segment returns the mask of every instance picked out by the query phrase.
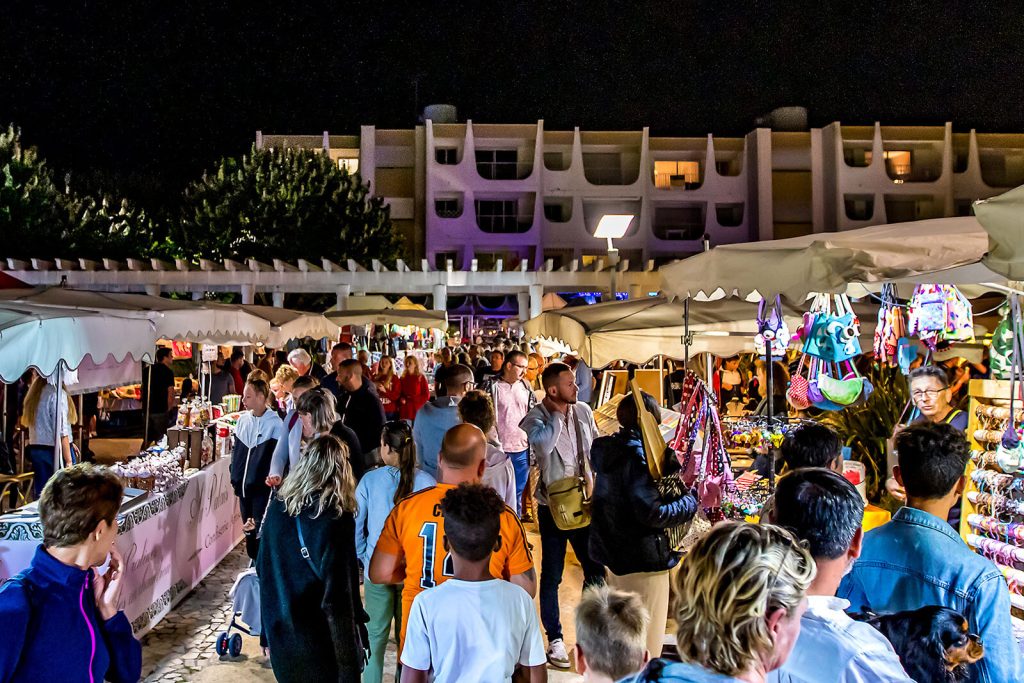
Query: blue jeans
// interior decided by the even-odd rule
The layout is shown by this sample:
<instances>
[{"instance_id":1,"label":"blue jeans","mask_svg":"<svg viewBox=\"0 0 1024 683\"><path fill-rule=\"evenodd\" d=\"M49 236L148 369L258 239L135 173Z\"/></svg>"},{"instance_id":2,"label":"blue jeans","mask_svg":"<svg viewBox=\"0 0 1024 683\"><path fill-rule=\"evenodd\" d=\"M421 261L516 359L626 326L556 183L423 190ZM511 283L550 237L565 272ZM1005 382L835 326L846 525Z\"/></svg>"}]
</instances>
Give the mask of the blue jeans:
<instances>
[{"instance_id":1,"label":"blue jeans","mask_svg":"<svg viewBox=\"0 0 1024 683\"><path fill-rule=\"evenodd\" d=\"M33 445L29 445L26 449L26 453L31 463L34 474L33 479L33 484L35 499L38 500L45 484L54 474L55 470L54 461L55 448L53 446Z\"/></svg>"},{"instance_id":2,"label":"blue jeans","mask_svg":"<svg viewBox=\"0 0 1024 683\"><path fill-rule=\"evenodd\" d=\"M529 478L529 449L516 452L506 452L513 465L516 487L516 510L518 515L522 517L522 497Z\"/></svg>"},{"instance_id":3,"label":"blue jeans","mask_svg":"<svg viewBox=\"0 0 1024 683\"><path fill-rule=\"evenodd\" d=\"M537 520L541 541L542 551L539 592L541 621L548 637L549 642L562 638L558 593L564 570L567 543L571 543L574 552L582 567L584 575L583 590L590 586L603 584L605 579L605 568L598 562L591 560L589 553L589 527L567 531L560 530L555 523L548 506L539 504L537 508Z\"/></svg>"}]
</instances>

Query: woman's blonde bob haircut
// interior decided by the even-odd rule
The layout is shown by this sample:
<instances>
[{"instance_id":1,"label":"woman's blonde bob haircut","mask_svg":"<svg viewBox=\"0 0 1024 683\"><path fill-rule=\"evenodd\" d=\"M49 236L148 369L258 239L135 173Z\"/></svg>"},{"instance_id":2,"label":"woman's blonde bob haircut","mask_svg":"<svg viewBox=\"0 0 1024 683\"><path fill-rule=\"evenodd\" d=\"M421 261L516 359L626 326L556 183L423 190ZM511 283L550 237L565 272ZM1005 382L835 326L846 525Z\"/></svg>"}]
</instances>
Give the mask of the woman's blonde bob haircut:
<instances>
[{"instance_id":1,"label":"woman's blonde bob haircut","mask_svg":"<svg viewBox=\"0 0 1024 683\"><path fill-rule=\"evenodd\" d=\"M767 618L777 609L784 609L789 619L795 613L816 573L816 566L811 556L787 530L771 525L759 525L737 522L721 522L697 543L685 558L676 577L677 601L676 615L678 652L682 660L691 662L717 673L734 677L751 669L755 662L769 658L775 647Z\"/></svg>"},{"instance_id":2,"label":"woman's blonde bob haircut","mask_svg":"<svg viewBox=\"0 0 1024 683\"><path fill-rule=\"evenodd\" d=\"M286 478L280 490L280 496L288 515L295 517L308 507L314 507L313 516L317 517L326 512L334 517L339 517L345 512L356 513L355 491L356 485L349 461L349 452L344 443L335 436L326 435L314 439L294 470Z\"/></svg>"}]
</instances>

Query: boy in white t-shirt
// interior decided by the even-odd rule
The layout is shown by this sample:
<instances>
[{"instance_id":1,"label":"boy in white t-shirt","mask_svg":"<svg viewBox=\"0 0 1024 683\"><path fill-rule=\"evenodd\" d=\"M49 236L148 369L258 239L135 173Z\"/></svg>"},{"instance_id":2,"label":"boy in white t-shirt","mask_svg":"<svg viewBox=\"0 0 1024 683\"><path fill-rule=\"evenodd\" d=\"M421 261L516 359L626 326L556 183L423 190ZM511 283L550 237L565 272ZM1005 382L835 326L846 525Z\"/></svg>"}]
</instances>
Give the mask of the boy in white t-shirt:
<instances>
[{"instance_id":1,"label":"boy in white t-shirt","mask_svg":"<svg viewBox=\"0 0 1024 683\"><path fill-rule=\"evenodd\" d=\"M505 506L496 492L480 484L463 484L445 494L440 505L445 531L443 542L448 554L443 563L453 571L453 578L417 595L412 605L401 658L403 683L471 681L483 683L507 683L518 667L523 667L532 683L547 681L546 657L534 603L527 592L517 585L493 577L488 570L490 557L500 541L500 519Z\"/></svg>"}]
</instances>

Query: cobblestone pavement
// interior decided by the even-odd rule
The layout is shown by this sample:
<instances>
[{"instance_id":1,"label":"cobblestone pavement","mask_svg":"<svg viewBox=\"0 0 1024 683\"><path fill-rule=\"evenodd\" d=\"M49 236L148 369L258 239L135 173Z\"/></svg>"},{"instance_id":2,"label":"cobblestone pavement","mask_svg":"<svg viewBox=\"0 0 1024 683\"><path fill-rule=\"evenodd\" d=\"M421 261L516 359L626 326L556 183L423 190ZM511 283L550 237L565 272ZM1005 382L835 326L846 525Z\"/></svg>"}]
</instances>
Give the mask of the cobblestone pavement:
<instances>
[{"instance_id":1,"label":"cobblestone pavement","mask_svg":"<svg viewBox=\"0 0 1024 683\"><path fill-rule=\"evenodd\" d=\"M243 647L241 656L235 658L218 656L214 649L217 635L226 629L231 619L231 603L228 593L237 575L249 565L244 550L244 544L240 544L177 607L143 638L143 680L147 683L181 682L185 681L227 683L258 681L275 681L269 662L262 654L258 638L242 635ZM565 641L571 646L574 642L573 610L578 600L583 571L570 555L560 590L560 603ZM384 681L394 683L395 646L392 640L386 653ZM560 683L582 681L582 676L549 668L549 681ZM534 546L536 566L540 568L539 539L530 524L529 540Z\"/></svg>"}]
</instances>

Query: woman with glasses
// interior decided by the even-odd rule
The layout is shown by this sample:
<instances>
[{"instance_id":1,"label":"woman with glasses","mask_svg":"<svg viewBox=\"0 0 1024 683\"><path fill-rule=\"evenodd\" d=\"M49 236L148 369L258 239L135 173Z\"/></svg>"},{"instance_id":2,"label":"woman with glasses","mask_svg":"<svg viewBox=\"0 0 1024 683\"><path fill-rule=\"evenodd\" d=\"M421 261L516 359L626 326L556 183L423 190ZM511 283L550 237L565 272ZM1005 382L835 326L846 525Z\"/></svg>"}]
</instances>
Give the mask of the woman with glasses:
<instances>
[{"instance_id":1,"label":"woman with glasses","mask_svg":"<svg viewBox=\"0 0 1024 683\"><path fill-rule=\"evenodd\" d=\"M781 667L788 657L800 633L801 617L807 606L805 594L816 573L816 567L808 551L787 531L775 526L723 521L695 545L681 566L675 581L678 598L676 602L677 644L680 663L656 658L637 676L626 679L638 683L669 681L700 683L765 683L770 672Z\"/></svg>"},{"instance_id":2,"label":"woman with glasses","mask_svg":"<svg viewBox=\"0 0 1024 683\"><path fill-rule=\"evenodd\" d=\"M937 366L922 366L911 371L909 378L910 395L917 417L911 422L922 423L926 422L950 424L966 436L969 414L952 406L953 395L946 371ZM899 502L906 502L906 492L891 475L886 482L886 490ZM958 529L961 513L961 500L949 511L948 522Z\"/></svg>"}]
</instances>

